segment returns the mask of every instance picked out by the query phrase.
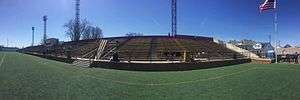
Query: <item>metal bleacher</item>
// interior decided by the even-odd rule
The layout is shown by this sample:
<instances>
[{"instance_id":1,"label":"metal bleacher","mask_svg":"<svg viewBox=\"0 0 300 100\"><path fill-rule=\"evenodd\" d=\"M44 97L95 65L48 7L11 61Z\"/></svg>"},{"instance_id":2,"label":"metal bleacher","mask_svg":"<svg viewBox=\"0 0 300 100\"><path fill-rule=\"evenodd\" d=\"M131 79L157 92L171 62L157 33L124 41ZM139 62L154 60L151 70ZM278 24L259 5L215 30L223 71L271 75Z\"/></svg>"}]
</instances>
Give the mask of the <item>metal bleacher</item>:
<instances>
[{"instance_id":1,"label":"metal bleacher","mask_svg":"<svg viewBox=\"0 0 300 100\"><path fill-rule=\"evenodd\" d=\"M70 56L74 59L83 59L106 60L110 60L113 55L117 53L121 61L170 61L168 60L177 61L182 61L187 58L200 59L233 59L240 58L244 57L244 56L219 44L215 43L211 38L202 37L184 36L168 37L170 36L138 36L134 37L119 37L109 38L90 40L86 40L74 42L66 42L62 44L49 47L41 46L30 47L22 49L23 52L40 54L52 56L62 57L66 57ZM80 63L78 60L74 63Z\"/></svg>"}]
</instances>

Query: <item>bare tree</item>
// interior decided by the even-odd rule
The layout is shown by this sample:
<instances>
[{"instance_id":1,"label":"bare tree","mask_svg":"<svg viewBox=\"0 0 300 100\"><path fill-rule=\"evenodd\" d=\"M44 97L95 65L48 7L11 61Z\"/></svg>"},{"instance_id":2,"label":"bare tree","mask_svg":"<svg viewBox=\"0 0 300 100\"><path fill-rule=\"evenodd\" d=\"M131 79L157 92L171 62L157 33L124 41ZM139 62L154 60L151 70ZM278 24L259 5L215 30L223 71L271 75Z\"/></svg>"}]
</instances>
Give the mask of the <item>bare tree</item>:
<instances>
[{"instance_id":1,"label":"bare tree","mask_svg":"<svg viewBox=\"0 0 300 100\"><path fill-rule=\"evenodd\" d=\"M85 19L81 21L80 20L79 26L78 28L75 20L71 20L64 25L65 28L67 29L66 34L71 40L72 41L79 41L82 35L89 25L89 22ZM79 32L76 31L80 30L79 31Z\"/></svg>"},{"instance_id":2,"label":"bare tree","mask_svg":"<svg viewBox=\"0 0 300 100\"><path fill-rule=\"evenodd\" d=\"M91 35L91 30L92 32L93 28L92 26L87 26L85 31L84 31L82 35L82 39L85 40L90 39Z\"/></svg>"},{"instance_id":3,"label":"bare tree","mask_svg":"<svg viewBox=\"0 0 300 100\"><path fill-rule=\"evenodd\" d=\"M92 39L102 38L103 37L103 33L101 28L97 27L94 27L93 34L92 35Z\"/></svg>"},{"instance_id":4,"label":"bare tree","mask_svg":"<svg viewBox=\"0 0 300 100\"><path fill-rule=\"evenodd\" d=\"M90 39L96 39L104 37L103 36L102 30L98 27L88 26L87 26L86 30L83 32L82 37L83 40Z\"/></svg>"}]
</instances>

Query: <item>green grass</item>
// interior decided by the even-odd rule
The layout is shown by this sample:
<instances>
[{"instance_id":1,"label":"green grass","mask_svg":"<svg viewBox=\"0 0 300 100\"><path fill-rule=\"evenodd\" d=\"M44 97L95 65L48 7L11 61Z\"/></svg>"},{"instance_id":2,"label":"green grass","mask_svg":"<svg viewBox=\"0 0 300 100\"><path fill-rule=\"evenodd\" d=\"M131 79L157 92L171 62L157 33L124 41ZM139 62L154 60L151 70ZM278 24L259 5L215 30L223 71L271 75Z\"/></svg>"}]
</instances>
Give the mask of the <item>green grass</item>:
<instances>
[{"instance_id":1,"label":"green grass","mask_svg":"<svg viewBox=\"0 0 300 100\"><path fill-rule=\"evenodd\" d=\"M89 99L104 100L108 99L117 100L145 100L149 99L154 100L163 100L167 99L172 100L197 100L201 99L206 100L291 100L300 100L300 65L276 64L268 65L245 64L218 68L188 71L168 72L145 72L125 71L96 68L95 69L74 67L71 65L59 62L44 59L28 55L16 53L0 53L0 64L3 57L4 57L3 63L0 66L0 100L12 100L16 99L29 100L66 100L84 100Z\"/></svg>"}]
</instances>

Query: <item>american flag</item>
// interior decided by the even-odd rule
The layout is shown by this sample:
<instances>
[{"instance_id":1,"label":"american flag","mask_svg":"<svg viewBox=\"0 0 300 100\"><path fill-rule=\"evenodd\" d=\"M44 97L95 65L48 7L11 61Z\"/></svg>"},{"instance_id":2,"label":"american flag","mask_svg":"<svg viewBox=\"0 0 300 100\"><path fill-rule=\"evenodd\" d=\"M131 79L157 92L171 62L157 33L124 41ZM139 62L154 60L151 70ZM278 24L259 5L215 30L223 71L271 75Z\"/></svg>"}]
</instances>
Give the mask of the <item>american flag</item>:
<instances>
[{"instance_id":1,"label":"american flag","mask_svg":"<svg viewBox=\"0 0 300 100\"><path fill-rule=\"evenodd\" d=\"M276 0L267 0L261 5L260 6L260 10L261 12L264 11L271 9L275 9L277 5L275 4L277 4Z\"/></svg>"}]
</instances>

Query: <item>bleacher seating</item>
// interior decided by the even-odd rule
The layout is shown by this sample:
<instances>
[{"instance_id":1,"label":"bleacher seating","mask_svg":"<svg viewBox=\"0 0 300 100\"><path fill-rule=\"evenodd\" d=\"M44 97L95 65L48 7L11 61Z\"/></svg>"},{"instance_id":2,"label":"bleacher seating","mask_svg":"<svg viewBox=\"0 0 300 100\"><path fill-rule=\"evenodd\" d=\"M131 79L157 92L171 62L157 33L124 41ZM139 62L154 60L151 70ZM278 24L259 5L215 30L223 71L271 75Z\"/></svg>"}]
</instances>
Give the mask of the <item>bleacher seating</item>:
<instances>
[{"instance_id":1,"label":"bleacher seating","mask_svg":"<svg viewBox=\"0 0 300 100\"><path fill-rule=\"evenodd\" d=\"M118 53L120 59L126 61L146 61L157 60L161 61L170 60L183 61L184 55L193 58L219 59L234 59L238 58L243 57L242 55L214 42L212 38L201 37L185 36L170 37L166 36L138 36L136 37L125 37L105 38L108 42L103 52L104 52L101 59L107 60L111 58L114 53ZM71 42L66 42L61 44L48 47L43 45L32 47L25 48L20 51L30 53L51 55L52 56L67 57L69 52L71 57L75 58L79 57L80 58L89 58L93 59L94 55L97 53L95 49L97 49L99 45L99 40L83 40L85 41ZM89 53L88 57L85 55Z\"/></svg>"}]
</instances>

